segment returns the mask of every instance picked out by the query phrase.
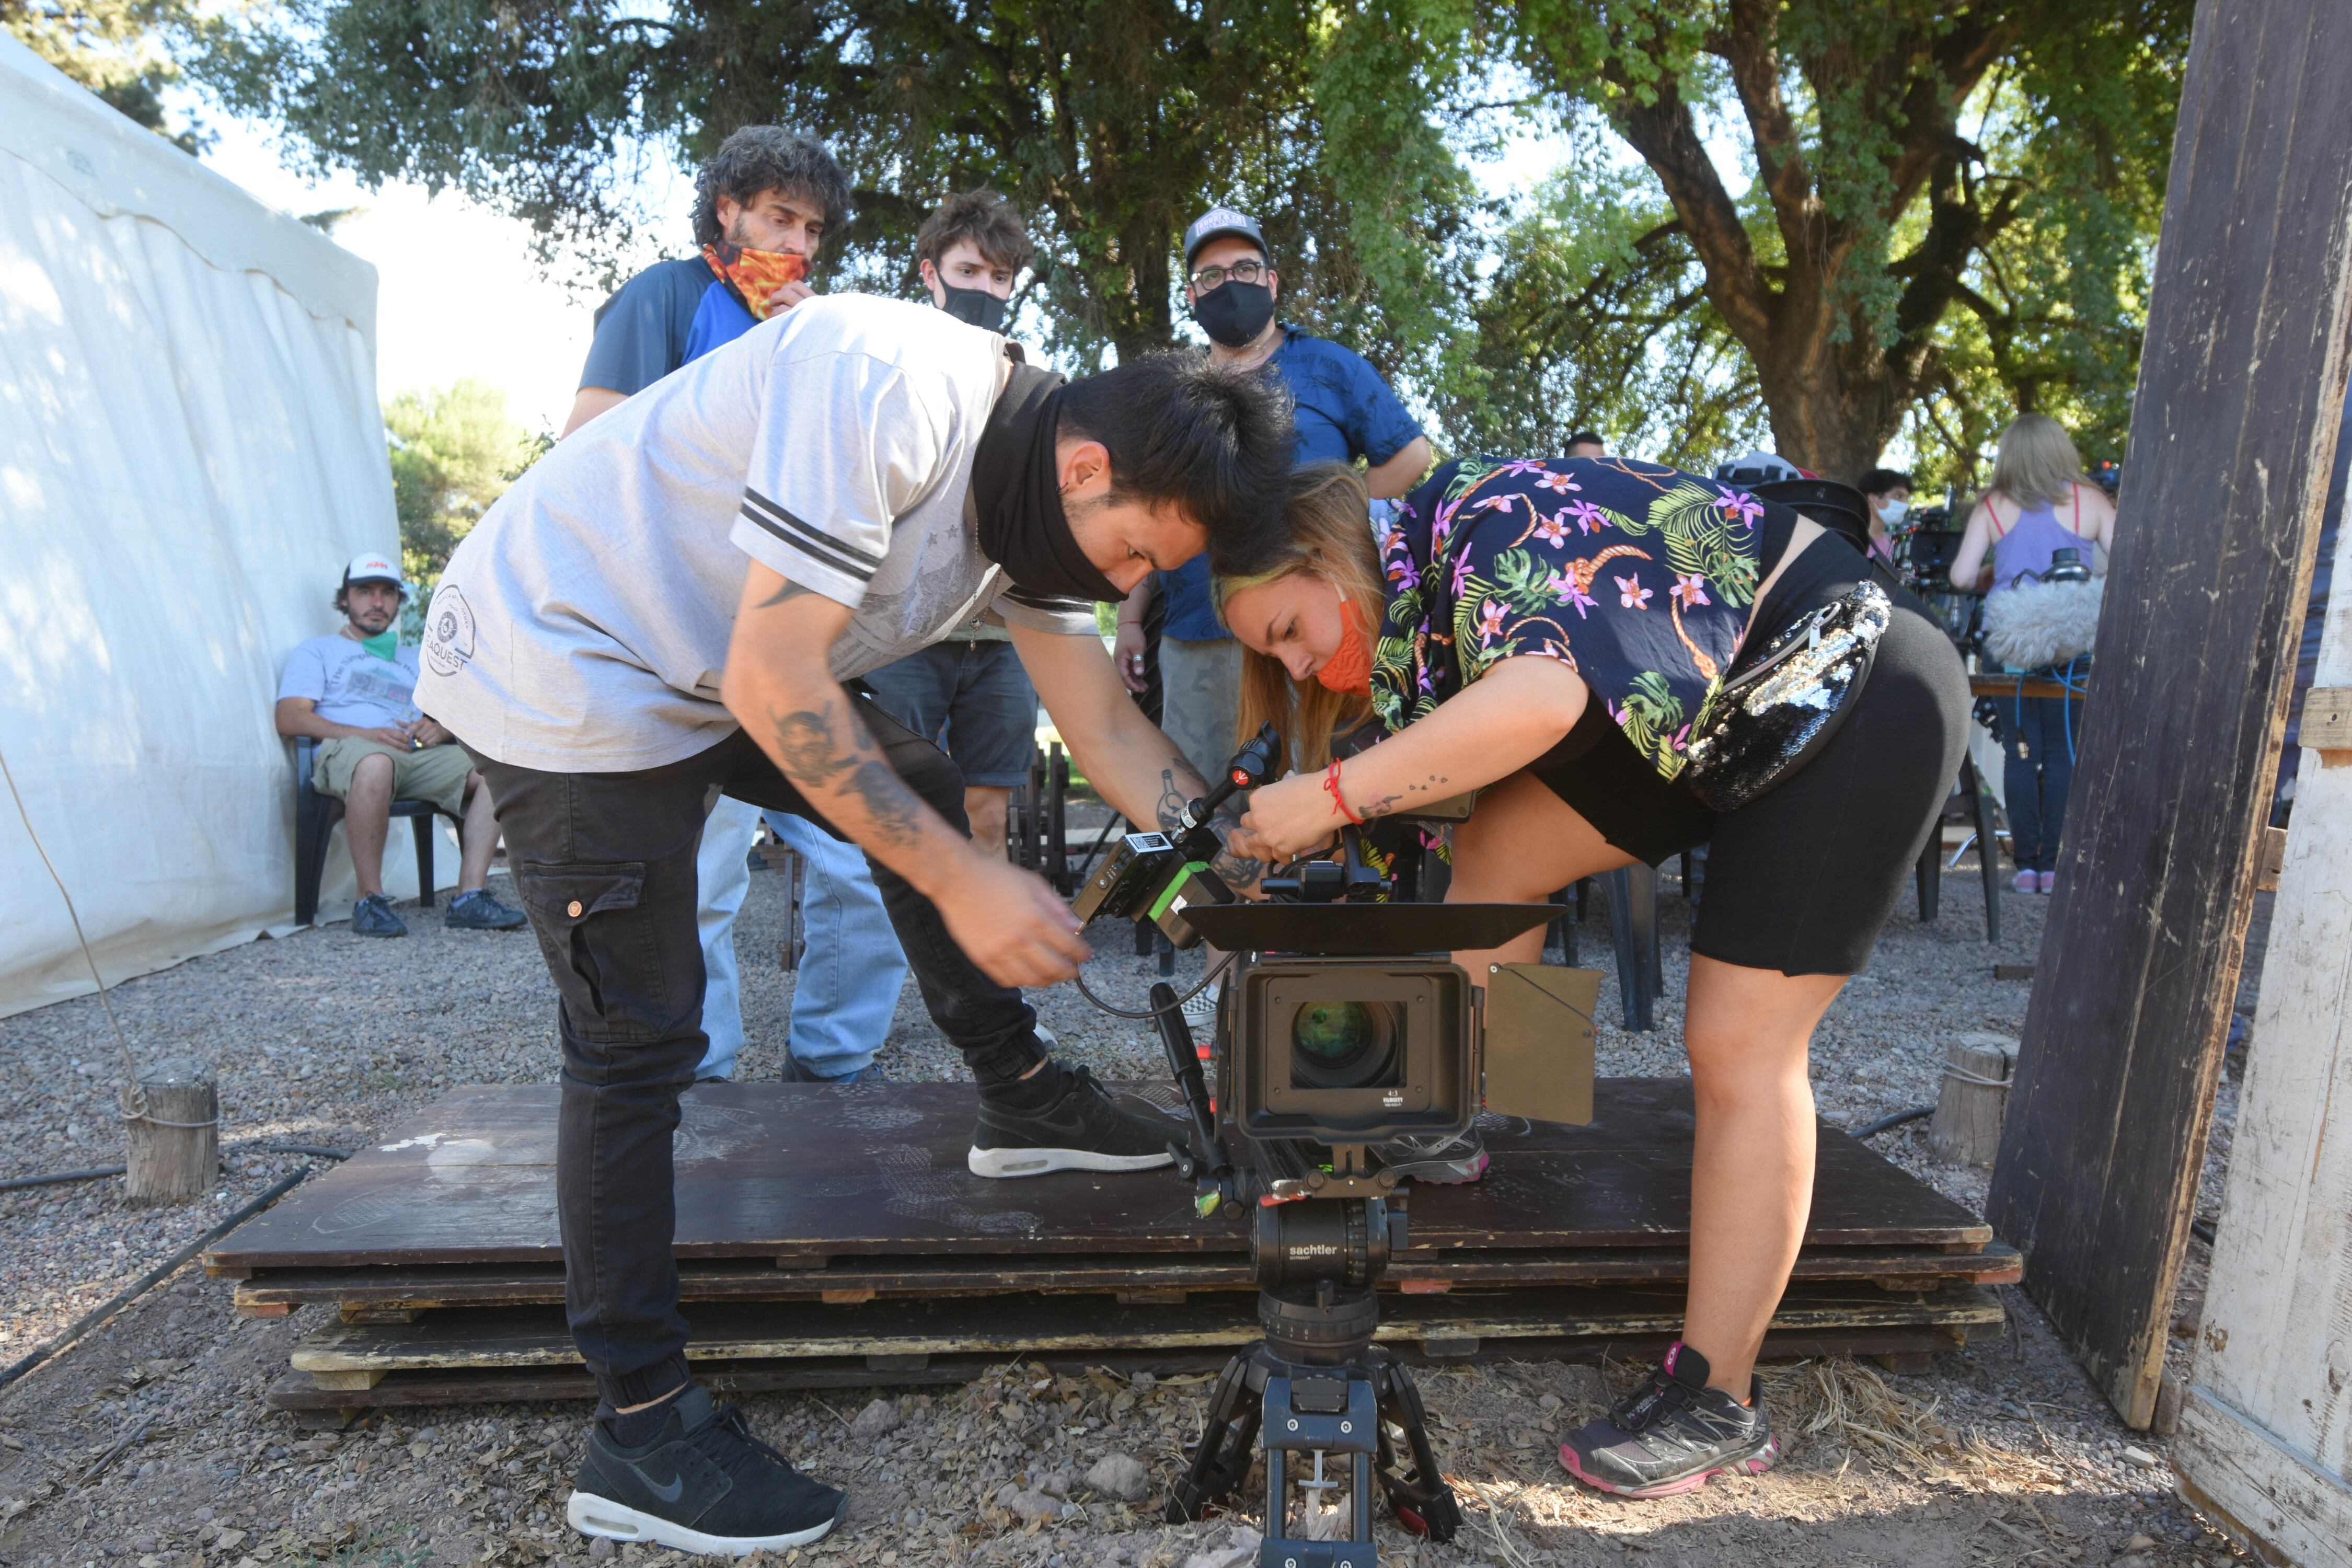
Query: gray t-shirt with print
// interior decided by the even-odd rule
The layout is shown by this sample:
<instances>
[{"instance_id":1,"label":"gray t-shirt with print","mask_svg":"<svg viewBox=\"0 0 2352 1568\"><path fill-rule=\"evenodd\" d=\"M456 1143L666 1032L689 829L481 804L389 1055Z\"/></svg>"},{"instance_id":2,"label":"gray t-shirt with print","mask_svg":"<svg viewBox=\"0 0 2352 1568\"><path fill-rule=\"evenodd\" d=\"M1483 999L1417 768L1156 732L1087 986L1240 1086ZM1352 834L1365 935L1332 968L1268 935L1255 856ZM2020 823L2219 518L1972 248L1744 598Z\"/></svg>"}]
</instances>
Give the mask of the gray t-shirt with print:
<instances>
[{"instance_id":1,"label":"gray t-shirt with print","mask_svg":"<svg viewBox=\"0 0 2352 1568\"><path fill-rule=\"evenodd\" d=\"M677 371L574 432L506 492L455 552L427 613L419 705L478 752L509 763L552 772L625 772L660 766L700 752L737 728L718 696L748 557L856 611L829 660L835 678L849 679L940 639L984 611L1012 624L1075 637L1096 635L1090 605L1020 592L980 551L969 489L977 441L1007 375L1003 340L911 303L848 294L813 299Z\"/></svg>"},{"instance_id":2,"label":"gray t-shirt with print","mask_svg":"<svg viewBox=\"0 0 2352 1568\"><path fill-rule=\"evenodd\" d=\"M420 715L413 698L419 678L419 656L415 647L399 647L393 659L378 658L355 640L338 634L308 639L294 649L281 677L278 699L310 699L319 716L331 722L362 728L377 728L414 722Z\"/></svg>"}]
</instances>

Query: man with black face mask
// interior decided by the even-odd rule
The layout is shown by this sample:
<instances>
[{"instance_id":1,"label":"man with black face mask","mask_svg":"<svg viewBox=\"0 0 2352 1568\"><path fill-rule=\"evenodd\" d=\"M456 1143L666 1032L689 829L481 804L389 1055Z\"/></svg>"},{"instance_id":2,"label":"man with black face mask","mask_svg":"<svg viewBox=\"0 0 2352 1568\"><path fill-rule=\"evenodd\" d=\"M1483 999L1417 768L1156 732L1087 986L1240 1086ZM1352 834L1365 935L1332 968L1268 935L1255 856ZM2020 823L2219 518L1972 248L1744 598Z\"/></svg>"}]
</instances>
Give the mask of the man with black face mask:
<instances>
[{"instance_id":1,"label":"man with black face mask","mask_svg":"<svg viewBox=\"0 0 2352 1568\"><path fill-rule=\"evenodd\" d=\"M1253 216L1220 206L1197 217L1184 235L1187 300L1208 339L1211 363L1259 373L1283 388L1295 404L1296 462L1365 460L1369 495L1380 500L1402 496L1431 465L1431 450L1418 426L1372 365L1352 351L1276 321L1279 276L1269 261L1261 228ZM1219 620L1211 599L1207 561L1202 558L1144 580L1121 607L1115 655L1120 677L1133 692L1146 689L1143 620L1154 593L1166 595L1165 624L1160 648L1163 728L1198 769L1216 771L1234 749L1240 668L1239 647ZM1197 1032L1210 1025L1217 1000L1214 987L1188 1002L1184 1014Z\"/></svg>"},{"instance_id":2,"label":"man with black face mask","mask_svg":"<svg viewBox=\"0 0 2352 1568\"><path fill-rule=\"evenodd\" d=\"M1037 696L1002 625L978 614L945 638L866 678L877 700L892 716L929 739L940 739L965 779L965 805L973 841L985 850L1004 851L1011 790L1024 782L1035 741ZM979 190L951 195L930 215L919 232L916 250L919 279L940 310L988 331L1002 330L1006 300L1034 251L1016 209L993 191Z\"/></svg>"},{"instance_id":3,"label":"man with black face mask","mask_svg":"<svg viewBox=\"0 0 2352 1568\"><path fill-rule=\"evenodd\" d=\"M908 302L838 294L803 300L583 425L508 489L454 552L427 612L417 704L466 744L495 797L517 885L558 994L562 1072L556 1172L569 1324L603 1398L566 1516L585 1533L730 1556L808 1544L831 1530L843 1494L802 1476L689 1379L674 1244L672 1136L705 1044L695 861L705 816L722 795L811 818L862 846L932 1018L978 1079L980 1107L967 1163L975 1178L1166 1165L1178 1123L1113 1101L1087 1075L1047 1058L1018 987L1071 979L1088 952L1071 910L1047 885L969 841L961 774L942 752L845 685L990 611L998 616L1085 775L1113 807L1138 823L1166 823L1206 784L1121 689L1095 627L1091 607L1207 549L1277 527L1294 439L1282 402L1264 382L1183 354L1140 358L1074 384L1009 358L1003 340ZM1215 869L1232 885L1253 888L1264 867L1221 853Z\"/></svg>"}]
</instances>

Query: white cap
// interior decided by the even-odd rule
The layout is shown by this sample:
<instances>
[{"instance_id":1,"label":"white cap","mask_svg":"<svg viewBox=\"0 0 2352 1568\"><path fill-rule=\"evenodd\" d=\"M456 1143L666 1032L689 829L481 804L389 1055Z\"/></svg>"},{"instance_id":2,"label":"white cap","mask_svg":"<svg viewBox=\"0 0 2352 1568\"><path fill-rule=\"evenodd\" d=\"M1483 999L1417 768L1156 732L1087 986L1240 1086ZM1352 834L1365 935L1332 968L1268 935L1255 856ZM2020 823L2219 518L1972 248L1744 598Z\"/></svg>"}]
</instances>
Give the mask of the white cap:
<instances>
[{"instance_id":1,"label":"white cap","mask_svg":"<svg viewBox=\"0 0 2352 1568\"><path fill-rule=\"evenodd\" d=\"M345 571L343 580L345 586L362 582L388 582L402 588L404 594L406 584L399 563L395 559L380 552L369 551L353 557Z\"/></svg>"}]
</instances>

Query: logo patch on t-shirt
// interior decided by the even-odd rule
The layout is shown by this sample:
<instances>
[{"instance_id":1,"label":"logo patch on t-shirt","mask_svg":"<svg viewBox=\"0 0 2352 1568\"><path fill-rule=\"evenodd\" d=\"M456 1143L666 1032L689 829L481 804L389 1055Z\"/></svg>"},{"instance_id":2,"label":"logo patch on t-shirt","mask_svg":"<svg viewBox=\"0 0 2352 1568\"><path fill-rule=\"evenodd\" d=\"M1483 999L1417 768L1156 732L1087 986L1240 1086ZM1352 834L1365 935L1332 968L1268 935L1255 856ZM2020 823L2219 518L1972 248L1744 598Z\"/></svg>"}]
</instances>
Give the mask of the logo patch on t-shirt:
<instances>
[{"instance_id":1,"label":"logo patch on t-shirt","mask_svg":"<svg viewBox=\"0 0 2352 1568\"><path fill-rule=\"evenodd\" d=\"M437 588L430 604L422 649L425 658L436 673L446 678L455 676L474 655L476 630L473 614L457 584L446 583Z\"/></svg>"}]
</instances>

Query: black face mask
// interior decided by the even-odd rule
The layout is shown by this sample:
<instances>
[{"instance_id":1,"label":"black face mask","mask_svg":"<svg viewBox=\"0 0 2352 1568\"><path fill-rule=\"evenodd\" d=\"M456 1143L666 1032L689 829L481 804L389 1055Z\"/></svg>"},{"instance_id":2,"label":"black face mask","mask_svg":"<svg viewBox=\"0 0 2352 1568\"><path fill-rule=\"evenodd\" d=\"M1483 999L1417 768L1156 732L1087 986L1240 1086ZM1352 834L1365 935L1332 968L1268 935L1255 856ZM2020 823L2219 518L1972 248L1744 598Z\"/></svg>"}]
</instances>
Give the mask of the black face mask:
<instances>
[{"instance_id":1,"label":"black face mask","mask_svg":"<svg viewBox=\"0 0 2352 1568\"><path fill-rule=\"evenodd\" d=\"M1192 314L1212 340L1228 348L1242 349L1255 341L1274 317L1275 302L1271 289L1265 285L1229 281L1193 300Z\"/></svg>"},{"instance_id":2,"label":"black face mask","mask_svg":"<svg viewBox=\"0 0 2352 1568\"><path fill-rule=\"evenodd\" d=\"M1063 377L1018 363L983 427L975 453L971 487L982 553L1004 568L1014 584L1030 595L1056 595L1093 602L1115 602L1124 596L1083 553L1069 525L1059 493L1055 443Z\"/></svg>"},{"instance_id":3,"label":"black face mask","mask_svg":"<svg viewBox=\"0 0 2352 1568\"><path fill-rule=\"evenodd\" d=\"M1003 323L1006 301L986 289L961 288L942 282L940 286L944 293L944 311L956 319L991 332L1000 331Z\"/></svg>"}]
</instances>

